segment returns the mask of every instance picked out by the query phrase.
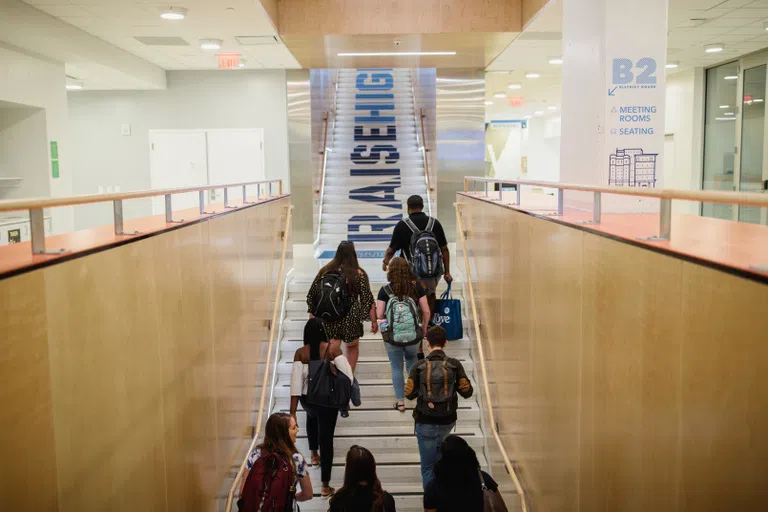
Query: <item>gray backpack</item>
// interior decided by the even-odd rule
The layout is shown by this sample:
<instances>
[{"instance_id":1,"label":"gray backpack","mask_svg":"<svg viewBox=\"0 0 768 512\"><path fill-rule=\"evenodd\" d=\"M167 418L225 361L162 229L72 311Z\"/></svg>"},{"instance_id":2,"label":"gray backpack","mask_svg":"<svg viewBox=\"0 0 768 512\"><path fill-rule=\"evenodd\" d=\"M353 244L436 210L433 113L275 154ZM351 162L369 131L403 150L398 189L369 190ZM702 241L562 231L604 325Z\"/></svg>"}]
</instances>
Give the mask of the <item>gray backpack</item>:
<instances>
[{"instance_id":1,"label":"gray backpack","mask_svg":"<svg viewBox=\"0 0 768 512\"><path fill-rule=\"evenodd\" d=\"M400 297L395 295L389 284L383 289L388 296L385 312L385 317L387 321L387 326L383 333L385 341L395 346L407 346L415 344L421 341L423 337L422 327L419 320L419 311L414 301L410 296Z\"/></svg>"}]
</instances>

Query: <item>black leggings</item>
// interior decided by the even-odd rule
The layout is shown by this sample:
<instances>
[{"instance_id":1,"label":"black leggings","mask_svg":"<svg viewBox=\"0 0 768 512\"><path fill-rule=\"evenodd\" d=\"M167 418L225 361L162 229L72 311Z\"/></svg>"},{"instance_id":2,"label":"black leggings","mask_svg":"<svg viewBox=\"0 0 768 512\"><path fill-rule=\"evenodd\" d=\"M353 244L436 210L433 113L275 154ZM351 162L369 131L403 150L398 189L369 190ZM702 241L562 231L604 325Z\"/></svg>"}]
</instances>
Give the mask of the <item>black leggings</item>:
<instances>
[{"instance_id":1,"label":"black leggings","mask_svg":"<svg viewBox=\"0 0 768 512\"><path fill-rule=\"evenodd\" d=\"M306 425L309 447L311 451L316 451L319 447L321 462L321 481L324 483L330 483L334 452L333 442L339 409L313 405L308 403L305 396L301 396L300 402L306 413L307 418Z\"/></svg>"}]
</instances>

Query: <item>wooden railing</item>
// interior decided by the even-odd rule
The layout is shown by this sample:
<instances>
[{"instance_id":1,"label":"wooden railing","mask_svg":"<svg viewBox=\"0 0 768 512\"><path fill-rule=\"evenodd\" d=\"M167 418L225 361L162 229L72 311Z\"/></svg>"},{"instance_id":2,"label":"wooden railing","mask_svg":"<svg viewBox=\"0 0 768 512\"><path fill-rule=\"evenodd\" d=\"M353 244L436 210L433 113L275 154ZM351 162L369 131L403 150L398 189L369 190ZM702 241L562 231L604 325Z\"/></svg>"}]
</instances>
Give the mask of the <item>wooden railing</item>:
<instances>
[{"instance_id":1,"label":"wooden railing","mask_svg":"<svg viewBox=\"0 0 768 512\"><path fill-rule=\"evenodd\" d=\"M319 195L318 206L317 236L315 241L315 245L319 244L320 233L320 227L322 219L323 204L328 152L327 141L330 112L326 111L323 116L323 140L320 152L321 158L318 184L318 188L314 192Z\"/></svg>"},{"instance_id":2,"label":"wooden railing","mask_svg":"<svg viewBox=\"0 0 768 512\"><path fill-rule=\"evenodd\" d=\"M483 388L487 411L489 415L489 426L501 454L506 469L512 481L520 500L522 512L527 512L527 498L524 489L500 437L491 398L488 380L485 354L473 286L466 241L466 230L464 229L461 208L461 204L456 203L457 228L462 247L465 266L466 284L469 290L469 296L473 319L475 333L475 337L481 368Z\"/></svg>"},{"instance_id":3,"label":"wooden railing","mask_svg":"<svg viewBox=\"0 0 768 512\"><path fill-rule=\"evenodd\" d=\"M64 197L38 198L11 200L0 201L0 212L28 210L30 219L30 225L31 245L33 254L61 254L64 250L46 251L45 238L43 208L72 206L106 202L113 202L114 230L116 235L135 235L140 233L124 232L123 211L123 201L134 199L164 196L165 200L165 219L167 223L180 223L184 220L173 220L172 195L177 194L199 192L199 210L201 215L207 215L212 213L205 211L205 191L224 189L224 208L237 208L229 205L228 189L235 188L241 188L243 205L254 204L248 201L247 187L257 186L256 200L261 200L263 187L269 198L273 196L273 185L277 185L279 195L283 195L283 184L281 179L269 180L205 186L150 190L121 193L85 195Z\"/></svg>"},{"instance_id":4,"label":"wooden railing","mask_svg":"<svg viewBox=\"0 0 768 512\"><path fill-rule=\"evenodd\" d=\"M481 177L464 177L464 192L470 192L470 183L473 184L471 192L477 193L477 183L483 183L485 197L490 197L488 185L498 185L498 199L501 200L504 185L516 185L516 201L513 205L522 209L521 186L557 189L557 210L551 216L562 216L564 204L564 190L593 193L593 207L591 224L600 224L602 212L602 194L622 195L649 198L656 198L660 200L659 228L659 235L651 238L658 240L668 240L671 235L671 200L679 200L747 206L768 207L768 194L740 192L683 190L671 189L660 189L640 187L608 187L541 181L509 180Z\"/></svg>"},{"instance_id":5,"label":"wooden railing","mask_svg":"<svg viewBox=\"0 0 768 512\"><path fill-rule=\"evenodd\" d=\"M275 292L273 313L270 328L267 356L265 361L260 400L254 434L251 442L231 485L226 502L225 512L230 512L236 493L245 474L248 457L257 445L257 441L261 433L261 429L264 418L265 405L268 387L272 391L275 384L268 386L270 361L274 351L276 360L280 358L279 350L273 350L276 338L275 333L279 330L278 311L284 303L280 299L283 294L283 287L287 285L287 280L284 275L284 268L289 230L291 226L292 206L287 209L285 225L282 235L282 248L278 276L278 285ZM273 372L277 372L277 367L273 364Z\"/></svg>"}]
</instances>

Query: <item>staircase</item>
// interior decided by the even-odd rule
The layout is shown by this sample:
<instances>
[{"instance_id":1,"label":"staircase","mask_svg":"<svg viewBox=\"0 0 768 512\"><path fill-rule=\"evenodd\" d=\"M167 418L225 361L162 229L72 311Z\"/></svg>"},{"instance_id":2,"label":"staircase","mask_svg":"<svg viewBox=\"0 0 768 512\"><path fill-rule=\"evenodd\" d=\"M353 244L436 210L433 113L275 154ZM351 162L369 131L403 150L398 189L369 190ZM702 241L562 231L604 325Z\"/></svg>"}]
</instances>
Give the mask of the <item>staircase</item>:
<instances>
[{"instance_id":1,"label":"staircase","mask_svg":"<svg viewBox=\"0 0 768 512\"><path fill-rule=\"evenodd\" d=\"M404 213L407 197L416 194L428 199L423 155L419 150L413 91L411 71L407 69L339 70L335 110L336 115L326 167L326 173L321 202L321 217L316 258L331 258L341 240L355 241L360 256L381 259L391 237L392 230Z\"/></svg>"},{"instance_id":2,"label":"staircase","mask_svg":"<svg viewBox=\"0 0 768 512\"><path fill-rule=\"evenodd\" d=\"M376 458L378 474L384 488L395 497L398 512L423 512L422 491L419 457L412 416L414 402L406 401L408 412L402 413L392 408L395 401L390 368L385 347L380 335L373 335L366 324L366 334L360 343L360 359L357 366L356 375L361 386L362 407L350 409L350 418L339 418L335 438L335 457L331 485L338 489L342 485L346 452L353 445L358 444L371 450ZM276 387L274 411L288 412L290 408L290 372L295 350L302 345L303 328L307 318L305 298L313 276L298 276L289 286L281 343L281 356ZM464 317L465 339L448 343L447 353L462 362L475 388L475 396L468 400L459 399L459 417L455 433L464 436L475 449L483 467L488 469L484 452L486 441L481 430L480 411L477 400L478 391L470 347L468 320ZM302 511L327 511L329 502L320 498L320 469L310 469L315 496L313 500L301 504ZM310 454L305 429L305 415L299 406L298 420L301 428L297 448L308 458ZM454 282L454 294L462 292L462 286ZM375 296L382 283L371 284Z\"/></svg>"}]
</instances>

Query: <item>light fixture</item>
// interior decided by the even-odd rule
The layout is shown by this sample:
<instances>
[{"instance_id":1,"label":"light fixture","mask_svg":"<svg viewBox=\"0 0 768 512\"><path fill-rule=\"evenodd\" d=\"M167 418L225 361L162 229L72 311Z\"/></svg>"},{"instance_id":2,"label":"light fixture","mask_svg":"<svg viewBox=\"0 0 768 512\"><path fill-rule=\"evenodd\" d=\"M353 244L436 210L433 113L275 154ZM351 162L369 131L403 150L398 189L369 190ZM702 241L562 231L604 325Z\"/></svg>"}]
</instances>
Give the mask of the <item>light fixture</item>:
<instances>
[{"instance_id":1,"label":"light fixture","mask_svg":"<svg viewBox=\"0 0 768 512\"><path fill-rule=\"evenodd\" d=\"M552 106L548 106L548 110L553 111L557 110L557 107L553 105Z\"/></svg>"},{"instance_id":2,"label":"light fixture","mask_svg":"<svg viewBox=\"0 0 768 512\"><path fill-rule=\"evenodd\" d=\"M508 85L508 89L515 90L517 90L522 88L522 84L518 83L511 83Z\"/></svg>"},{"instance_id":3,"label":"light fixture","mask_svg":"<svg viewBox=\"0 0 768 512\"><path fill-rule=\"evenodd\" d=\"M705 46L705 52L708 53L718 53L723 51L724 49L724 45L719 43L715 44L710 44Z\"/></svg>"},{"instance_id":4,"label":"light fixture","mask_svg":"<svg viewBox=\"0 0 768 512\"><path fill-rule=\"evenodd\" d=\"M679 62L674 61L672 62L668 62L665 66L665 68L670 69L675 69L679 67Z\"/></svg>"},{"instance_id":5,"label":"light fixture","mask_svg":"<svg viewBox=\"0 0 768 512\"><path fill-rule=\"evenodd\" d=\"M449 56L456 55L456 51L436 51L432 52L367 52L337 53L337 56L342 57L355 57L378 56Z\"/></svg>"},{"instance_id":6,"label":"light fixture","mask_svg":"<svg viewBox=\"0 0 768 512\"><path fill-rule=\"evenodd\" d=\"M542 116L543 114L543 112L541 111L537 111L533 113L537 116Z\"/></svg>"},{"instance_id":7,"label":"light fixture","mask_svg":"<svg viewBox=\"0 0 768 512\"><path fill-rule=\"evenodd\" d=\"M162 9L160 16L162 19L169 20L182 20L186 17L187 9L182 7L174 7L173 6L166 8Z\"/></svg>"},{"instance_id":8,"label":"light fixture","mask_svg":"<svg viewBox=\"0 0 768 512\"><path fill-rule=\"evenodd\" d=\"M764 99L760 98L755 98L751 101L753 101L753 103L763 103L764 101Z\"/></svg>"},{"instance_id":9,"label":"light fixture","mask_svg":"<svg viewBox=\"0 0 768 512\"><path fill-rule=\"evenodd\" d=\"M764 24L764 28L767 32L768 30L768 22L765 22Z\"/></svg>"},{"instance_id":10,"label":"light fixture","mask_svg":"<svg viewBox=\"0 0 768 512\"><path fill-rule=\"evenodd\" d=\"M71 82L66 84L66 90L82 90L83 86L82 82Z\"/></svg>"},{"instance_id":11,"label":"light fixture","mask_svg":"<svg viewBox=\"0 0 768 512\"><path fill-rule=\"evenodd\" d=\"M237 68L240 69L244 68L245 66L246 59L242 58L239 58L239 61L237 65Z\"/></svg>"},{"instance_id":12,"label":"light fixture","mask_svg":"<svg viewBox=\"0 0 768 512\"><path fill-rule=\"evenodd\" d=\"M728 105L720 105L719 108L722 109L726 109L731 107Z\"/></svg>"},{"instance_id":13,"label":"light fixture","mask_svg":"<svg viewBox=\"0 0 768 512\"><path fill-rule=\"evenodd\" d=\"M523 117L526 119L531 119L532 117L531 115L527 115Z\"/></svg>"},{"instance_id":14,"label":"light fixture","mask_svg":"<svg viewBox=\"0 0 768 512\"><path fill-rule=\"evenodd\" d=\"M737 80L738 78L738 76L736 75L729 75L724 77L724 80Z\"/></svg>"},{"instance_id":15,"label":"light fixture","mask_svg":"<svg viewBox=\"0 0 768 512\"><path fill-rule=\"evenodd\" d=\"M200 42L200 47L204 50L220 50L222 43L222 39L202 39Z\"/></svg>"},{"instance_id":16,"label":"light fixture","mask_svg":"<svg viewBox=\"0 0 768 512\"><path fill-rule=\"evenodd\" d=\"M526 78L531 79L539 78L541 76L539 73L533 72L527 72L525 76Z\"/></svg>"},{"instance_id":17,"label":"light fixture","mask_svg":"<svg viewBox=\"0 0 768 512\"><path fill-rule=\"evenodd\" d=\"M489 106L493 104L493 101L489 100L487 100L483 103L487 106Z\"/></svg>"},{"instance_id":18,"label":"light fixture","mask_svg":"<svg viewBox=\"0 0 768 512\"><path fill-rule=\"evenodd\" d=\"M548 60L548 62L549 64L554 65L559 65L563 64L563 59L560 57L553 57Z\"/></svg>"},{"instance_id":19,"label":"light fixture","mask_svg":"<svg viewBox=\"0 0 768 512\"><path fill-rule=\"evenodd\" d=\"M496 98L506 98L506 94L502 92L498 92L500 93L495 93L494 96Z\"/></svg>"},{"instance_id":20,"label":"light fixture","mask_svg":"<svg viewBox=\"0 0 768 512\"><path fill-rule=\"evenodd\" d=\"M729 116L733 116L736 114L732 112L726 112L722 115Z\"/></svg>"},{"instance_id":21,"label":"light fixture","mask_svg":"<svg viewBox=\"0 0 768 512\"><path fill-rule=\"evenodd\" d=\"M715 120L722 121L735 121L736 119L736 117L716 117Z\"/></svg>"}]
</instances>

